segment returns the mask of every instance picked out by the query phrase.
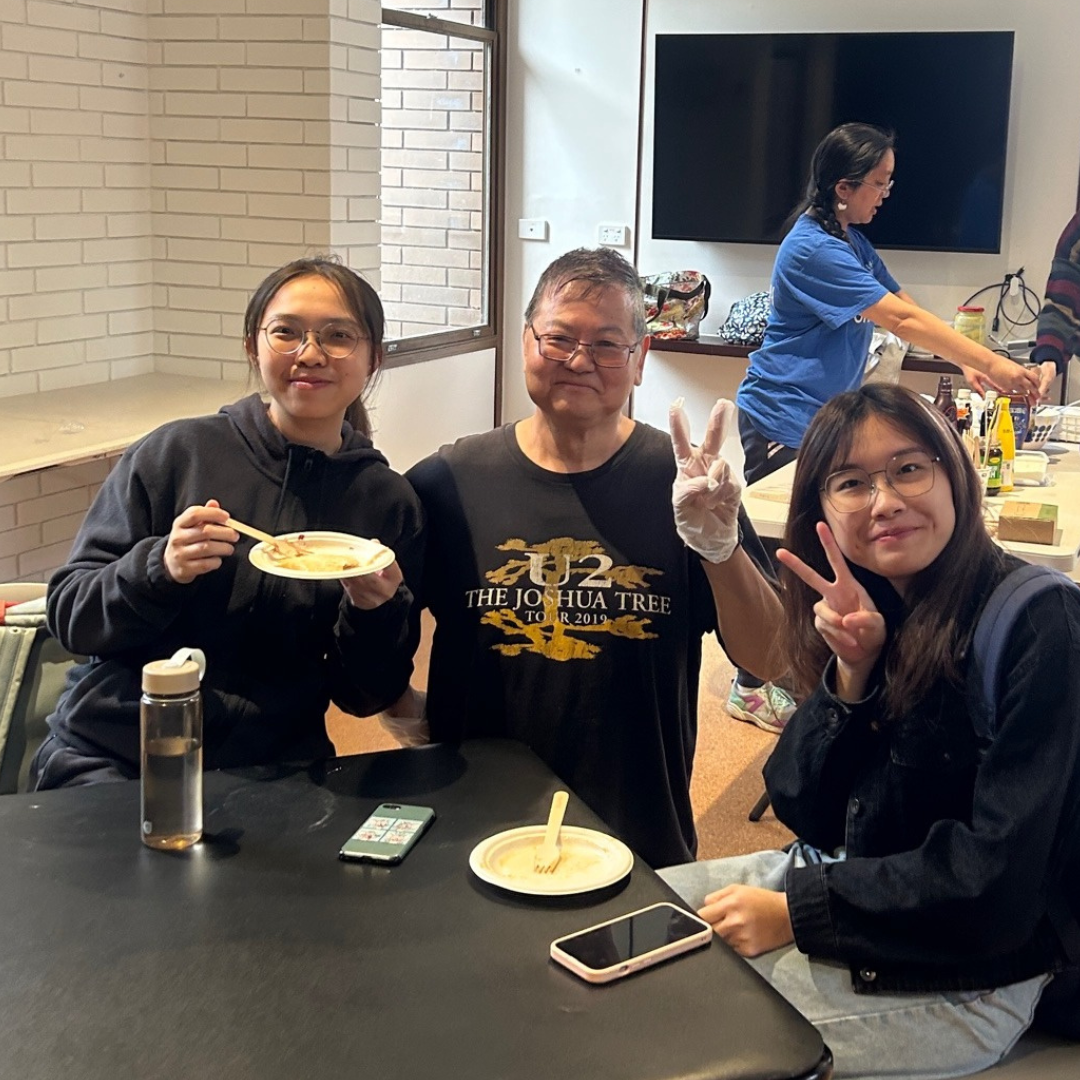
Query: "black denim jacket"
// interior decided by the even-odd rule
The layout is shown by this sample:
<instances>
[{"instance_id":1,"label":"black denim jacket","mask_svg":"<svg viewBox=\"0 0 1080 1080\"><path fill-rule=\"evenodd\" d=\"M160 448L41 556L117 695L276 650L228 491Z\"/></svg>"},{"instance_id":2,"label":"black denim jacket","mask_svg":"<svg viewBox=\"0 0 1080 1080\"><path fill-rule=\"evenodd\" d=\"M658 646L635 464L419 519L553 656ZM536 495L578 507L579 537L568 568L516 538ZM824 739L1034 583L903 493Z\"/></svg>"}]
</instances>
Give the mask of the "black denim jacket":
<instances>
[{"instance_id":1,"label":"black denim jacket","mask_svg":"<svg viewBox=\"0 0 1080 1080\"><path fill-rule=\"evenodd\" d=\"M792 870L785 884L797 947L809 955L848 963L856 991L976 989L1002 985L1064 966L1080 912L1080 592L1054 588L1036 599L1018 620L1005 659L1006 684L999 698L999 733L990 745L980 745L973 731L963 690L938 684L898 722L880 722L876 691L857 704L844 704L831 691L832 665L817 690L795 713L765 767L766 783L776 814L797 835L826 852L845 846L845 861ZM892 630L903 616L900 604L884 612ZM1019 562L1011 559L984 591L987 598L1001 576Z\"/></svg>"}]
</instances>

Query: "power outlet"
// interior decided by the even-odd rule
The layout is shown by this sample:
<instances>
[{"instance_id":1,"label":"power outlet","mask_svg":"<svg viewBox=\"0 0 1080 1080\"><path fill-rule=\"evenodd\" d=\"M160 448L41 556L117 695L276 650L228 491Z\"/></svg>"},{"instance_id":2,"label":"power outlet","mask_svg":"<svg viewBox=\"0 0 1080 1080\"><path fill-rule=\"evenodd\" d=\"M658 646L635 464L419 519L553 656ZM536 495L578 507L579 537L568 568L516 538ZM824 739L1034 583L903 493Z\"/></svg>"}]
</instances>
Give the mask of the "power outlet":
<instances>
[{"instance_id":1,"label":"power outlet","mask_svg":"<svg viewBox=\"0 0 1080 1080\"><path fill-rule=\"evenodd\" d=\"M598 230L598 241L600 245L614 247L628 247L628 227L623 225L599 225Z\"/></svg>"},{"instance_id":2,"label":"power outlet","mask_svg":"<svg viewBox=\"0 0 1080 1080\"><path fill-rule=\"evenodd\" d=\"M537 240L547 240L548 232L548 222L543 219L519 219L518 224L518 235L520 239Z\"/></svg>"}]
</instances>

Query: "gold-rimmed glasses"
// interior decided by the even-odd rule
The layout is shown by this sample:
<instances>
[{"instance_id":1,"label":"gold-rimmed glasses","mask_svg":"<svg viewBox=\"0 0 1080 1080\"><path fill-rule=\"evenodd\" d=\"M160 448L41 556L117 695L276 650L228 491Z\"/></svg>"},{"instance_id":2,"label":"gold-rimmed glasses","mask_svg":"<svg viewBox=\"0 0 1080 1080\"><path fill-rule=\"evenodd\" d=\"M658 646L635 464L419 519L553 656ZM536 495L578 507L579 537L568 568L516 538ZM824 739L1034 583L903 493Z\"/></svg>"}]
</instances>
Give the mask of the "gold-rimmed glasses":
<instances>
[{"instance_id":1,"label":"gold-rimmed glasses","mask_svg":"<svg viewBox=\"0 0 1080 1080\"><path fill-rule=\"evenodd\" d=\"M330 322L319 328L306 328L294 320L279 316L260 328L271 350L282 355L293 355L301 352L310 334L323 352L329 357L336 359L344 359L353 353L364 336L359 327L352 322Z\"/></svg>"},{"instance_id":2,"label":"gold-rimmed glasses","mask_svg":"<svg viewBox=\"0 0 1080 1080\"><path fill-rule=\"evenodd\" d=\"M867 509L879 488L872 479L879 474L896 494L905 499L925 494L933 488L936 475L936 464L941 460L922 450L913 449L898 453L891 458L884 469L868 472L862 468L854 467L838 470L827 477L821 489L829 503L837 513L852 513Z\"/></svg>"}]
</instances>

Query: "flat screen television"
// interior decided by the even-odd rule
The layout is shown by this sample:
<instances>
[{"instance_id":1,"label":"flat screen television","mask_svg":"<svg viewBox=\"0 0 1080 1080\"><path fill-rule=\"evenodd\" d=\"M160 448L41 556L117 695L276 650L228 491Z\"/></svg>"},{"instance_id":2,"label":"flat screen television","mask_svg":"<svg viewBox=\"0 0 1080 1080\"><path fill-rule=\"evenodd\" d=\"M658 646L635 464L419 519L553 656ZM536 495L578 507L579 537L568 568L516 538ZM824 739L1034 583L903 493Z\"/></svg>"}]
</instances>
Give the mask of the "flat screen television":
<instances>
[{"instance_id":1,"label":"flat screen television","mask_svg":"<svg viewBox=\"0 0 1080 1080\"><path fill-rule=\"evenodd\" d=\"M803 197L814 147L829 130L846 121L863 121L892 129L896 135L896 182L891 196L865 232L878 248L997 253L1000 248L1014 33L1007 31L879 33L792 33L657 35L655 48L652 236L659 239L761 243L778 243L788 214Z\"/></svg>"}]
</instances>

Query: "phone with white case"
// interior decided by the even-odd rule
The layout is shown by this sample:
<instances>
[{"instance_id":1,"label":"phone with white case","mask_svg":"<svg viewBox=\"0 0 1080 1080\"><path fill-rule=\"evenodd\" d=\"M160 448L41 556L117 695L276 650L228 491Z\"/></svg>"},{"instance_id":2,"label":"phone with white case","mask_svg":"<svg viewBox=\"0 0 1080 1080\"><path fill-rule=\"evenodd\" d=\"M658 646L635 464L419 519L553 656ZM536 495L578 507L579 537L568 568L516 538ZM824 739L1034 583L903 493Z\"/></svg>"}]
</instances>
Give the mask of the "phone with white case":
<instances>
[{"instance_id":1,"label":"phone with white case","mask_svg":"<svg viewBox=\"0 0 1080 1080\"><path fill-rule=\"evenodd\" d=\"M709 944L714 934L711 926L698 917L668 902L661 902L555 940L550 945L550 957L581 978L592 983L606 983Z\"/></svg>"}]
</instances>

